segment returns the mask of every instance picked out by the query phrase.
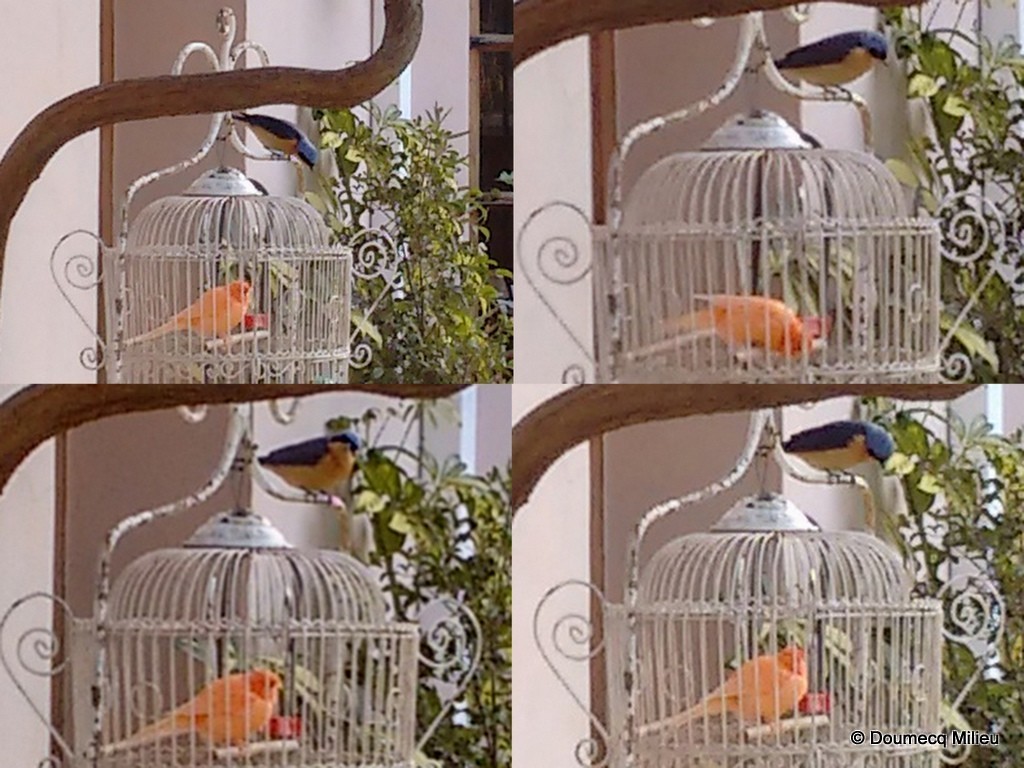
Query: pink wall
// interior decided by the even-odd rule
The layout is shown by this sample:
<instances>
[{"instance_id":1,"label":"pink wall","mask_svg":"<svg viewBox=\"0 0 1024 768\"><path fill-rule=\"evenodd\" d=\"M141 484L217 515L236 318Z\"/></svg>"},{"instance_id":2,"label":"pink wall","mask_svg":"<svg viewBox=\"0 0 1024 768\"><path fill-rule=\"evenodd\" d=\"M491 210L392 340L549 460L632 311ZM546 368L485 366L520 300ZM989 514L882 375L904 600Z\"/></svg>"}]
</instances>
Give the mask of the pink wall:
<instances>
[{"instance_id":1,"label":"pink wall","mask_svg":"<svg viewBox=\"0 0 1024 768\"><path fill-rule=\"evenodd\" d=\"M6 248L0 322L0 383L94 382L96 375L79 364L79 350L95 345L94 339L61 295L51 275L49 256L61 236L79 228L95 233L98 226L98 132L92 131L70 141L49 160L38 179L31 185L14 218ZM99 81L99 0L40 0L30 3L3 3L3 22L0 26L0 64L4 65L3 106L0 110L0 157L32 118L51 104ZM90 324L95 318L95 293L73 289L74 302ZM64 258L80 254L95 258L96 247L90 239L78 236L62 254Z\"/></svg>"},{"instance_id":2,"label":"pink wall","mask_svg":"<svg viewBox=\"0 0 1024 768\"><path fill-rule=\"evenodd\" d=\"M736 18L719 20L709 28L699 28L689 22L648 26L616 32L618 127L620 137L639 121L678 109L710 94L722 83L734 59L740 24ZM626 171L625 188L629 188L643 169L667 154L696 148L720 124L734 114L756 106L778 112L791 121L797 120L799 112L796 100L778 93L764 82L758 87L751 81L742 84L734 95L721 105L692 120L666 127L636 145ZM797 42L797 28L776 14L769 14L766 21L769 38L779 50L784 50Z\"/></svg>"},{"instance_id":3,"label":"pink wall","mask_svg":"<svg viewBox=\"0 0 1024 768\"><path fill-rule=\"evenodd\" d=\"M722 478L733 466L743 446L749 421L748 414L724 414L650 423L612 432L605 437L605 531L607 596L614 601L622 601L628 543L636 523L649 508L666 500L684 495ZM760 490L757 479L752 471L732 490L662 519L650 529L640 553L644 563L661 546L680 535L706 530L738 500ZM779 471L771 464L765 477L768 490L779 490Z\"/></svg>"},{"instance_id":4,"label":"pink wall","mask_svg":"<svg viewBox=\"0 0 1024 768\"><path fill-rule=\"evenodd\" d=\"M68 532L68 599L77 616L91 616L98 554L108 530L122 519L138 511L157 506L191 492L205 482L220 455L227 414L226 408L215 408L202 424L189 425L174 410L115 417L85 425L70 432L67 464ZM222 488L210 501L183 514L148 525L126 537L118 547L114 565L115 576L130 561L155 548L178 545L211 514L231 506L234 495Z\"/></svg>"}]
</instances>

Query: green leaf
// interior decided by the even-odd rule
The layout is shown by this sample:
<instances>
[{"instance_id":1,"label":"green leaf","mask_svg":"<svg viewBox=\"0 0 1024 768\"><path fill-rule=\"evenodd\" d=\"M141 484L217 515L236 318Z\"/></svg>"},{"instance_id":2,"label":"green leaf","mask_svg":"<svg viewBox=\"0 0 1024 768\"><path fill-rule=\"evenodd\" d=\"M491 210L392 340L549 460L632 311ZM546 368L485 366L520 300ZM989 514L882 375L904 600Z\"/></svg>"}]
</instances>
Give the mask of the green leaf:
<instances>
[{"instance_id":1,"label":"green leaf","mask_svg":"<svg viewBox=\"0 0 1024 768\"><path fill-rule=\"evenodd\" d=\"M354 501L355 511L360 512L364 512L372 515L382 511L387 505L387 498L371 490L367 489L354 494Z\"/></svg>"},{"instance_id":2,"label":"green leaf","mask_svg":"<svg viewBox=\"0 0 1024 768\"><path fill-rule=\"evenodd\" d=\"M362 313L357 310L353 309L351 315L352 324L355 329L370 339L378 346L383 344L383 337L380 331L376 325L365 317Z\"/></svg>"},{"instance_id":3,"label":"green leaf","mask_svg":"<svg viewBox=\"0 0 1024 768\"><path fill-rule=\"evenodd\" d=\"M963 98L953 95L949 95L945 100L942 107L944 113L953 117L964 117L970 113L970 106Z\"/></svg>"},{"instance_id":4,"label":"green leaf","mask_svg":"<svg viewBox=\"0 0 1024 768\"><path fill-rule=\"evenodd\" d=\"M901 184L912 189L916 188L921 184L915 172L906 162L896 158L891 158L885 161L885 165Z\"/></svg>"},{"instance_id":5,"label":"green leaf","mask_svg":"<svg viewBox=\"0 0 1024 768\"><path fill-rule=\"evenodd\" d=\"M963 346L965 352L973 358L979 358L991 367L997 374L999 370L999 359L994 344L986 339L967 322L961 322L953 331L953 338ZM940 317L940 328L946 333L953 326L954 318L944 312Z\"/></svg>"},{"instance_id":6,"label":"green leaf","mask_svg":"<svg viewBox=\"0 0 1024 768\"><path fill-rule=\"evenodd\" d=\"M905 476L911 472L917 465L917 457L896 450L885 463L884 468L887 472L900 477Z\"/></svg>"},{"instance_id":7,"label":"green leaf","mask_svg":"<svg viewBox=\"0 0 1024 768\"><path fill-rule=\"evenodd\" d=\"M409 518L403 512L396 512L390 519L389 528L393 531L400 534L407 535L413 532L414 528Z\"/></svg>"},{"instance_id":8,"label":"green leaf","mask_svg":"<svg viewBox=\"0 0 1024 768\"><path fill-rule=\"evenodd\" d=\"M924 473L919 480L916 486L918 490L926 494L935 495L939 494L942 490L942 486L937 477L930 473Z\"/></svg>"},{"instance_id":9,"label":"green leaf","mask_svg":"<svg viewBox=\"0 0 1024 768\"><path fill-rule=\"evenodd\" d=\"M968 731L972 730L972 725L960 712L953 708L952 703L947 699L943 699L940 705L940 722L944 727L944 729L953 729L963 731Z\"/></svg>"},{"instance_id":10,"label":"green leaf","mask_svg":"<svg viewBox=\"0 0 1024 768\"><path fill-rule=\"evenodd\" d=\"M939 83L932 77L924 73L919 72L912 76L908 84L908 96L912 98L920 97L929 98L936 94L940 88Z\"/></svg>"},{"instance_id":11,"label":"green leaf","mask_svg":"<svg viewBox=\"0 0 1024 768\"><path fill-rule=\"evenodd\" d=\"M327 204L321 196L308 190L304 195L304 199L318 211L322 215L326 215L328 211Z\"/></svg>"}]
</instances>

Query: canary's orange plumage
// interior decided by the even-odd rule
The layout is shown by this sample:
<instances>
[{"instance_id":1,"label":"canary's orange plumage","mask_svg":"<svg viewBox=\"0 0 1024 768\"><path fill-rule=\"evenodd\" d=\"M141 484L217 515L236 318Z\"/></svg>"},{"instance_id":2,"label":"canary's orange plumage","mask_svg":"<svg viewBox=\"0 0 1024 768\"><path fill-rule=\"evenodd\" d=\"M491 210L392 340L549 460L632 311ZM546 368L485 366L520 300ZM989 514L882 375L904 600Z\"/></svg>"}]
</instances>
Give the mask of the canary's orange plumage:
<instances>
[{"instance_id":1,"label":"canary's orange plumage","mask_svg":"<svg viewBox=\"0 0 1024 768\"><path fill-rule=\"evenodd\" d=\"M731 347L743 349L753 347L788 356L795 356L813 348L826 329L826 324L817 318L807 323L782 301L762 296L741 296L716 294L694 297L709 302L709 308L687 314L671 325L672 329L685 332L710 331Z\"/></svg>"},{"instance_id":2,"label":"canary's orange plumage","mask_svg":"<svg viewBox=\"0 0 1024 768\"><path fill-rule=\"evenodd\" d=\"M242 323L249 306L251 295L251 286L247 281L239 280L228 284L212 288L203 293L197 300L155 329L130 340L129 343L138 343L158 338L166 334L181 331L191 331L199 334L205 338L223 338L227 336Z\"/></svg>"},{"instance_id":3,"label":"canary's orange plumage","mask_svg":"<svg viewBox=\"0 0 1024 768\"><path fill-rule=\"evenodd\" d=\"M194 698L178 707L159 720L142 728L128 740L127 744L132 745L149 742L182 734L195 733L197 737L216 746L239 746L249 741L251 737L266 728L275 711L282 684L281 678L271 670L257 668L244 672L231 674L215 680L198 692Z\"/></svg>"},{"instance_id":4,"label":"canary's orange plumage","mask_svg":"<svg viewBox=\"0 0 1024 768\"><path fill-rule=\"evenodd\" d=\"M793 712L809 689L805 650L797 646L787 646L776 655L763 655L747 661L728 677L724 684L710 693L694 706L677 715L641 729L641 733L656 728L681 726L694 719L719 715L724 712L738 714L745 722L757 721L772 722Z\"/></svg>"}]
</instances>

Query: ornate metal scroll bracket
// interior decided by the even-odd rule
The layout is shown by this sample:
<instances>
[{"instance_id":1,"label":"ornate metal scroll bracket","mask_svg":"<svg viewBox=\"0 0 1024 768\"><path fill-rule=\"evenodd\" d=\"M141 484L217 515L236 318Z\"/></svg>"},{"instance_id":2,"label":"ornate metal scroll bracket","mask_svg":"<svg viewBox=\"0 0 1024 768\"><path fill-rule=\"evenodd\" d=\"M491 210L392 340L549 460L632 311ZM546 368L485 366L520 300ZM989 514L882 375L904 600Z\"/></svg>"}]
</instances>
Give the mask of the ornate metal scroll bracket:
<instances>
[{"instance_id":1,"label":"ornate metal scroll bracket","mask_svg":"<svg viewBox=\"0 0 1024 768\"><path fill-rule=\"evenodd\" d=\"M479 668L483 649L483 635L478 619L470 608L458 600L446 597L438 599L427 605L421 618L420 662L429 672L428 679L432 680L445 701L439 712L424 730L417 743L417 749L422 750L429 741L442 721L450 714Z\"/></svg>"},{"instance_id":2,"label":"ornate metal scroll bracket","mask_svg":"<svg viewBox=\"0 0 1024 768\"><path fill-rule=\"evenodd\" d=\"M14 602L0 619L0 662L11 681L37 718L45 725L55 743L69 764L74 760L74 750L40 707L25 686L25 681L15 668L7 654L8 640L12 619L24 605L38 601L49 601L64 614L66 628L71 625L73 618L70 608L64 600L50 593L35 592L25 596ZM67 650L63 647L61 639L50 626L34 626L21 632L14 643L17 665L24 674L37 678L52 678L62 673L66 667L69 657ZM53 754L40 760L39 768L59 768L65 763Z\"/></svg>"},{"instance_id":3,"label":"ornate metal scroll bracket","mask_svg":"<svg viewBox=\"0 0 1024 768\"><path fill-rule=\"evenodd\" d=\"M552 201L530 213L517 234L516 254L520 273L536 294L546 310L578 352L578 360L570 363L562 372L562 383L581 384L592 381L595 362L592 344L584 342L585 333L581 333L558 309L570 292L577 296L579 289L572 288L591 275L593 238L589 216L577 205L564 201ZM567 231L560 219L567 213L575 224L573 235L543 233ZM528 237L532 237L538 231L541 242L535 246L528 244ZM545 224L549 217L560 222L549 227Z\"/></svg>"},{"instance_id":4,"label":"ornate metal scroll bracket","mask_svg":"<svg viewBox=\"0 0 1024 768\"><path fill-rule=\"evenodd\" d=\"M360 231L350 238L348 243L352 251L352 269L354 276L364 283L380 280L380 289L374 293L368 291L370 302L365 308L357 303L360 308L351 318L354 328L350 341L351 349L350 366L361 370L369 365L373 356L372 345L364 338L370 335L372 325L371 318L387 296L393 292L401 289L401 278L398 268L400 260L410 255L401 253L393 237L384 228L372 227Z\"/></svg>"},{"instance_id":5,"label":"ornate metal scroll bracket","mask_svg":"<svg viewBox=\"0 0 1024 768\"><path fill-rule=\"evenodd\" d=\"M872 145L872 128L870 111L865 100L858 95L843 89L827 89L799 87L787 80L775 67L765 28L763 12L752 12L743 17L736 53L727 75L719 88L707 96L670 113L652 118L636 125L628 131L613 151L608 173L609 195L609 222L616 232L621 225L623 193L622 186L622 171L632 147L642 139L670 125L690 120L721 104L736 91L745 73L763 71L768 81L775 89L803 100L833 102L847 102L856 107L861 118L865 146L868 150ZM804 4L789 8L788 17L796 23L804 22L810 12ZM758 65L751 65L755 50L762 54L764 60Z\"/></svg>"},{"instance_id":6,"label":"ornate metal scroll bracket","mask_svg":"<svg viewBox=\"0 0 1024 768\"><path fill-rule=\"evenodd\" d=\"M240 61L244 64L246 52L251 50L255 53L264 67L269 65L269 58L266 52L260 45L247 40L234 45L237 32L237 21L231 8L220 8L217 17L217 27L220 38L220 50L216 51L209 44L202 42L192 42L182 48L172 67L172 75L180 75L188 59L195 53L202 54L214 72L237 69ZM134 181L128 188L120 212L120 226L119 253L123 253L127 237L128 215L132 201L141 189L159 179L178 174L197 164L207 157L220 136L227 113L218 113L212 116L207 134L200 148L190 157L176 164L145 174ZM236 150L251 159L267 159L271 156L251 152L237 135L233 125L228 139Z\"/></svg>"},{"instance_id":7,"label":"ornate metal scroll bracket","mask_svg":"<svg viewBox=\"0 0 1024 768\"><path fill-rule=\"evenodd\" d=\"M90 292L100 284L105 263L110 250L99 236L87 230L80 229L72 231L60 238L51 252L50 261L51 275L59 291L82 324L92 336L95 341L95 346L86 346L79 352L79 359L82 366L88 370L94 371L103 367L106 359L106 345L95 326L83 314L73 296L72 291ZM79 235L83 235L94 240L95 254L89 255L76 250L62 258L60 255L66 242Z\"/></svg>"},{"instance_id":8,"label":"ornate metal scroll bracket","mask_svg":"<svg viewBox=\"0 0 1024 768\"><path fill-rule=\"evenodd\" d=\"M606 605L604 596L595 585L579 580L566 580L549 589L542 597L535 608L533 619L534 643L545 662L580 711L586 715L591 725L591 735L577 742L574 752L577 763L584 768L604 768L609 764L612 745L606 725L599 720L577 692L565 673L560 662L575 663L590 662L606 650L604 634L594 630L602 622ZM588 616L579 609L570 609L566 612L555 614L555 604L564 599L563 595L570 589L587 591L586 598L591 606L598 605L601 610L601 617Z\"/></svg>"},{"instance_id":9,"label":"ornate metal scroll bracket","mask_svg":"<svg viewBox=\"0 0 1024 768\"><path fill-rule=\"evenodd\" d=\"M959 383L969 380L974 373L970 356L963 352L952 352L949 348L961 326L970 322L969 317L990 282L997 274L1010 285L1019 286L1024 279L1024 270L1020 262L1021 245L1015 222L1009 222L995 202L980 191L973 190L953 194L943 199L936 216L942 223L940 246L942 258L961 266L972 265L987 257L989 265L955 318L949 323L941 340L942 374L946 382ZM1014 290L1014 301L1017 306L1024 306L1024 290Z\"/></svg>"},{"instance_id":10,"label":"ornate metal scroll bracket","mask_svg":"<svg viewBox=\"0 0 1024 768\"><path fill-rule=\"evenodd\" d=\"M981 574L962 574L947 581L939 591L938 598L943 601L945 622L943 633L947 641L961 644L971 652L977 661L975 671L952 700L952 708L957 711L971 690L991 664L993 655L1001 644L1004 628L1005 604L995 584L987 577ZM970 753L970 745L955 747L951 745L942 753L943 762L950 765L958 765L966 761Z\"/></svg>"}]
</instances>

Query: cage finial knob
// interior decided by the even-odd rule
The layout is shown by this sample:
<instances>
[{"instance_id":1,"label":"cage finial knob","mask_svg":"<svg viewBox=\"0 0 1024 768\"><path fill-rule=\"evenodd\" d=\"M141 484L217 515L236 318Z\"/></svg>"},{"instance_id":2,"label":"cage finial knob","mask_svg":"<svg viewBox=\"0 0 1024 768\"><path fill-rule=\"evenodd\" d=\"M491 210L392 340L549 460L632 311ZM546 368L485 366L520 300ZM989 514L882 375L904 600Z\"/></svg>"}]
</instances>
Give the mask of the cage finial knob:
<instances>
[{"instance_id":1,"label":"cage finial knob","mask_svg":"<svg viewBox=\"0 0 1024 768\"><path fill-rule=\"evenodd\" d=\"M819 526L790 501L781 496L769 492L742 500L732 507L710 530L717 532L733 532L816 531L820 530Z\"/></svg>"},{"instance_id":2,"label":"cage finial knob","mask_svg":"<svg viewBox=\"0 0 1024 768\"><path fill-rule=\"evenodd\" d=\"M292 547L281 532L273 526L268 519L249 510L239 508L229 512L219 513L199 527L183 545L188 548L236 548L267 549L288 549Z\"/></svg>"}]
</instances>

